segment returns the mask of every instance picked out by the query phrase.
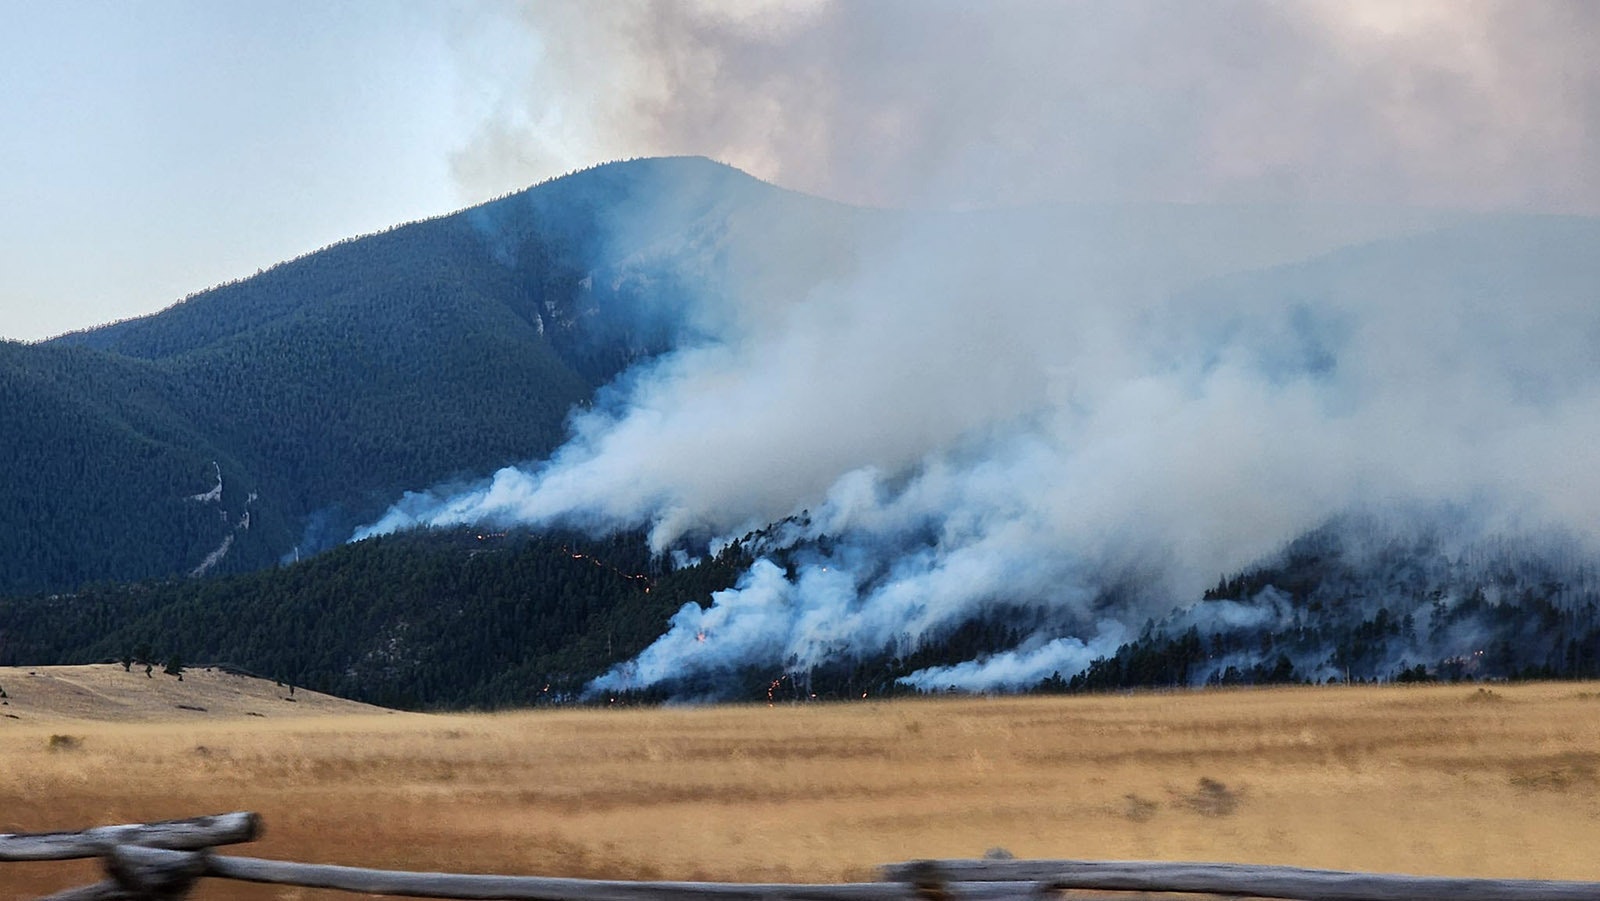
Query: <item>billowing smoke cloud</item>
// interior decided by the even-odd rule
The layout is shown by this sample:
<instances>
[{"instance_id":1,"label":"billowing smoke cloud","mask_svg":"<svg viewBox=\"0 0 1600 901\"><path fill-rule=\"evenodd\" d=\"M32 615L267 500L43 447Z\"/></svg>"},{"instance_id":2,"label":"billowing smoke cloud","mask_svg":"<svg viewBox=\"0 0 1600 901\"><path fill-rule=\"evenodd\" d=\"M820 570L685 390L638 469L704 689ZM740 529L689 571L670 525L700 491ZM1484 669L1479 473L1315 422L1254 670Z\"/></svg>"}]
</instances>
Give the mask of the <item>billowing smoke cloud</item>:
<instances>
[{"instance_id":1,"label":"billowing smoke cloud","mask_svg":"<svg viewBox=\"0 0 1600 901\"><path fill-rule=\"evenodd\" d=\"M1053 676L1071 675L1080 672L1096 659L1112 655L1126 636L1126 630L1121 623L1106 620L1093 640L1087 642L1074 637L1056 638L1037 645L999 653L981 659L953 665L926 668L901 679L903 683L924 691L938 691L952 688L962 691L1014 691L1028 689Z\"/></svg>"},{"instance_id":2,"label":"billowing smoke cloud","mask_svg":"<svg viewBox=\"0 0 1600 901\"><path fill-rule=\"evenodd\" d=\"M1278 209L1065 208L896 219L883 233L861 238L862 255L782 302L719 277L719 301L736 307L693 343L635 369L573 421L573 438L547 463L503 470L481 486L455 495L413 494L363 534L416 525L487 521L611 529L647 525L657 550L718 543L789 516L756 550L797 554L786 566L765 558L707 609L686 605L657 644L595 685L620 690L758 665L791 672L879 653L900 654L1002 606L1036 611L1033 636L1011 652L911 677L921 687L1011 686L1084 664L1140 623L1196 599L1202 589L1342 510L1418 502L1469 502L1508 531L1549 523L1592 536L1600 486L1592 450L1600 439L1600 303L1600 224L1588 219L1498 217L1442 223L1391 215L1287 214ZM699 235L684 236L684 271L705 271ZM1205 616L1251 615L1216 605ZM833 238L819 217L816 241Z\"/></svg>"},{"instance_id":3,"label":"billowing smoke cloud","mask_svg":"<svg viewBox=\"0 0 1600 901\"><path fill-rule=\"evenodd\" d=\"M1145 0L1005 0L981 4L895 0L884 2L638 2L604 4L529 2L507 17L463 25L462 59L483 125L453 161L466 196L478 200L604 158L693 152L721 159L786 186L854 202L898 204L995 204L1046 200L1357 201L1600 213L1600 172L1593 164L1600 125L1600 8L1583 0L1247 0L1202 4ZM521 42L523 68L487 70L481 60L505 60L504 45Z\"/></svg>"},{"instance_id":4,"label":"billowing smoke cloud","mask_svg":"<svg viewBox=\"0 0 1600 901\"><path fill-rule=\"evenodd\" d=\"M483 130L454 160L464 190L478 198L606 157L702 152L792 187L857 202L948 208L1063 200L1133 204L893 217L849 231L811 206L766 243L732 229L733 245L693 235L653 256L689 272L719 272L716 311L689 310L697 339L628 373L574 423L571 441L546 463L505 470L468 492L411 494L370 530L483 520L650 530L656 549L701 548L794 516L764 547L773 555L707 609L685 607L658 644L596 685L624 689L754 664L798 672L832 659L904 650L1002 606L1036 611L1032 637L1009 652L913 676L921 687L1013 685L1078 664L1145 619L1191 601L1219 573L1242 568L1340 510L1461 501L1508 530L1555 524L1589 537L1600 488L1592 451L1600 437L1600 253L1596 224L1584 220L1451 217L1359 208L1293 213L1305 201L1600 212L1594 138L1600 123L1600 13L1592 4L1360 0L941 4L892 2L527 4L491 32L530 40L525 78L485 78ZM827 262L776 289L761 273L788 256ZM1288 207L1167 207L1146 202L1292 202Z\"/></svg>"}]
</instances>

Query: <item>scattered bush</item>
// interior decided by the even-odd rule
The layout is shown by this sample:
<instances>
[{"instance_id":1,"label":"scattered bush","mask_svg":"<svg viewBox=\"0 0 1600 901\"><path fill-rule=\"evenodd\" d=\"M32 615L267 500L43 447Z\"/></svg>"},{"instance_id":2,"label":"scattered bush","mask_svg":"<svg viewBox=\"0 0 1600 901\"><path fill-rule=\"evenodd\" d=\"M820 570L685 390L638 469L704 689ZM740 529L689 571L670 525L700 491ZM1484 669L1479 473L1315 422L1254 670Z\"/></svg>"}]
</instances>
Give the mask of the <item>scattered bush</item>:
<instances>
[{"instance_id":1,"label":"scattered bush","mask_svg":"<svg viewBox=\"0 0 1600 901\"><path fill-rule=\"evenodd\" d=\"M1129 820L1135 822L1147 822L1153 818L1159 808L1158 802L1144 798L1134 793L1125 795L1125 804L1123 815Z\"/></svg>"},{"instance_id":2,"label":"scattered bush","mask_svg":"<svg viewBox=\"0 0 1600 901\"><path fill-rule=\"evenodd\" d=\"M1205 817L1219 817L1228 816L1236 812L1240 801L1239 791L1230 788L1220 781L1203 776L1198 782L1196 790L1183 799L1185 806Z\"/></svg>"}]
</instances>

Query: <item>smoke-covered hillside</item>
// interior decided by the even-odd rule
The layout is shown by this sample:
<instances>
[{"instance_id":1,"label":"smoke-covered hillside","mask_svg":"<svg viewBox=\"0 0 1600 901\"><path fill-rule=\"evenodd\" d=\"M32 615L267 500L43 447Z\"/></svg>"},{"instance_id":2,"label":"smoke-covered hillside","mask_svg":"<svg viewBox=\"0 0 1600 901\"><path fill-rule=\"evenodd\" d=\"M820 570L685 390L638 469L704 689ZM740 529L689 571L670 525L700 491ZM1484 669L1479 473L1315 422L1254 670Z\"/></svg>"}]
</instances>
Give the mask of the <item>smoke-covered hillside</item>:
<instances>
[{"instance_id":1,"label":"smoke-covered hillside","mask_svg":"<svg viewBox=\"0 0 1600 901\"><path fill-rule=\"evenodd\" d=\"M14 464L0 471L0 591L72 589L88 581L247 570L325 547L381 513L402 491L479 477L503 465L544 459L568 437L564 422L602 387L615 399L643 384L641 363L664 351L716 354L737 334L771 335L788 315L827 315L865 347L838 346L833 353L873 355L915 329L875 314L855 323L847 295L885 277L887 261L937 282L943 268L923 266L919 254L967 260L995 286L974 294L970 304L1002 303L1006 280L1032 277L1044 258L1054 279L1152 298L1200 277L1302 256L1356 239L1415 230L1440 217L1413 214L1380 223L1358 211L1293 212L1170 207L1060 208L965 214L897 213L856 209L781 190L704 159L661 159L602 165L463 212L351 240L193 296L159 313L36 345L0 345L0 451ZM964 386L949 399L1015 410L995 394L1007 386L957 370ZM797 492L785 488L761 507L769 520L784 515ZM747 432L788 440L772 421L747 420ZM911 434L894 459L903 461L923 439ZM659 459L685 459L684 448L660 446ZM717 437L712 421L682 441ZM952 428L966 428L969 410L953 411ZM877 403L865 395L843 406Z\"/></svg>"},{"instance_id":2,"label":"smoke-covered hillside","mask_svg":"<svg viewBox=\"0 0 1600 901\"><path fill-rule=\"evenodd\" d=\"M1053 687L1089 690L1134 685L1241 684L1280 681L1408 681L1434 679L1589 678L1600 676L1600 583L1591 544L1567 534L1507 536L1482 532L1482 521L1461 507L1340 516L1296 539L1260 566L1218 581L1200 600L1144 627L1141 635L1077 672L1052 673ZM957 667L925 675L924 684L962 685L970 670Z\"/></svg>"},{"instance_id":3,"label":"smoke-covered hillside","mask_svg":"<svg viewBox=\"0 0 1600 901\"><path fill-rule=\"evenodd\" d=\"M1483 634L1517 645L1489 673L1547 672L1556 644L1587 641L1579 612L1556 631L1523 622L1543 604L1577 612L1594 543L1596 429L1600 429L1600 221L1376 209L1128 205L921 213L854 209L779 190L702 159L604 165L459 214L348 242L191 299L160 315L35 347L7 347L12 373L69 357L88 372L11 383L116 402L108 440L80 443L49 402L18 403L36 419L8 436L54 467L13 474L12 533L37 511L95 536L53 570L14 564L12 586L56 587L91 577L182 572L248 566L348 536L360 539L422 525L643 534L660 564L688 572L739 540L752 559L727 589L682 605L637 654L605 662L588 691L717 696L757 678L805 685L1022 688L1054 676L1100 686L1392 674L1403 662L1438 669ZM1415 550L1427 578L1390 587L1384 557L1346 554L1311 587L1277 555L1363 517L1378 517L1384 545ZM164 481L112 478L103 453L137 464L142 453L170 461ZM153 536L170 536L140 569L106 559L109 532L137 551ZM1484 547L1525 571L1555 567L1545 581L1494 582ZM185 516L208 503L225 511L190 548ZM1350 647L1341 634L1382 636Z\"/></svg>"},{"instance_id":4,"label":"smoke-covered hillside","mask_svg":"<svg viewBox=\"0 0 1600 901\"><path fill-rule=\"evenodd\" d=\"M896 219L856 236L852 268L817 280L805 293L776 296L698 254L680 258L717 275L714 292L688 292L697 339L632 368L573 420L568 441L544 462L503 470L475 486L410 493L357 537L422 524L488 523L648 530L656 550L695 556L787 516L734 589L679 612L651 648L594 682L595 690L644 690L681 682L703 685L750 666L803 674L871 659L902 659L972 623L1007 621L1019 641L966 661L957 681L969 688L1017 686L1054 673L1079 674L1200 596L1219 573L1253 568L1292 540L1343 514L1454 505L1479 535L1539 554L1545 534L1566 534L1579 559L1593 547L1593 433L1600 421L1599 222L1555 217L1408 218L1364 211L1147 208L1080 208ZM1330 668L1304 654L1289 661L1310 676ZM911 684L934 686L951 673L909 674Z\"/></svg>"},{"instance_id":5,"label":"smoke-covered hillside","mask_svg":"<svg viewBox=\"0 0 1600 901\"><path fill-rule=\"evenodd\" d=\"M830 700L942 691L1083 691L1279 682L1600 677L1600 585L1592 559L1570 536L1548 535L1515 541L1480 533L1460 508L1339 516L1291 542L1257 567L1227 577L1162 617L1139 625L1105 620L1095 641L1081 641L1065 608L998 599L913 637L909 630L882 649L843 643L806 662L774 650L708 665L701 651L726 632L756 580L794 581L816 560L838 551L831 539L794 540L808 525L802 516L741 537L710 558L675 567L651 553L642 533L596 538L577 534L426 530L353 543L294 565L235 576L89 588L72 595L0 599L0 665L107 661L225 663L295 684L389 705L442 708L677 699ZM669 617L681 643L659 639Z\"/></svg>"},{"instance_id":6,"label":"smoke-covered hillside","mask_svg":"<svg viewBox=\"0 0 1600 901\"><path fill-rule=\"evenodd\" d=\"M799 209L843 235L854 212L790 194L705 160L653 160L595 168L461 213L354 239L187 299L162 313L35 345L0 343L0 542L0 591L71 590L89 581L250 570L335 544L406 488L474 476L514 462L542 458L562 442L565 417L631 364L693 337L678 269L662 262L682 241L713 252L737 219L752 233L782 238L784 220ZM714 291L714 279L686 271L695 291Z\"/></svg>"}]
</instances>

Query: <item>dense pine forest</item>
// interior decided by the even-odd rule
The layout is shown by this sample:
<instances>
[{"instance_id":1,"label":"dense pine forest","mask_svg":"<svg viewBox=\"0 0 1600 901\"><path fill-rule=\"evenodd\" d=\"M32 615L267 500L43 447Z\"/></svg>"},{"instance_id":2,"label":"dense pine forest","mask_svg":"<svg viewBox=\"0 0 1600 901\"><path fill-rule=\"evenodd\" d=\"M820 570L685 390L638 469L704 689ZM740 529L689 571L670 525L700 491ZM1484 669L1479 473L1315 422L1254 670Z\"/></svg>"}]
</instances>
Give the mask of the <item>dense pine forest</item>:
<instances>
[{"instance_id":1,"label":"dense pine forest","mask_svg":"<svg viewBox=\"0 0 1600 901\"><path fill-rule=\"evenodd\" d=\"M585 694L586 683L637 654L660 635L669 617L686 603L708 604L712 593L732 586L753 560L749 547L760 543L761 533L749 534L714 556L675 569L652 557L642 534L624 534L598 540L578 534L487 533L466 529L414 531L345 545L303 562L234 576L90 585L75 593L0 598L0 666L124 661L131 665L220 665L371 703L413 709L489 708L557 703L659 702L675 698L758 700L842 699L913 693L895 680L926 665L949 664L1014 644L1023 634L1003 617L968 624L904 658L874 657L804 673L751 667L718 674L717 680L687 680L642 691Z\"/></svg>"},{"instance_id":2,"label":"dense pine forest","mask_svg":"<svg viewBox=\"0 0 1600 901\"><path fill-rule=\"evenodd\" d=\"M409 491L451 492L512 464L552 465L551 453L620 408L616 400L697 349L730 347L755 324L783 337L795 302L860 276L872 252L900 262L864 281L874 293L912 298L884 320L912 330L925 313L949 316L957 333L1014 313L1035 261L1069 254L1061 284L1177 298L1139 321L1141 361L1189 402L1243 378L1256 389L1239 407L1308 399L1316 415L1344 421L1365 393L1387 398L1392 384L1345 381L1368 297L1433 298L1430 313L1370 329L1385 347L1395 327L1422 341L1439 315L1476 328L1530 297L1567 311L1592 307L1600 222L1514 216L1354 246L1332 225L1334 251L1304 259L1314 241L1274 220L1194 207L927 215L856 209L784 191L704 159L659 159L599 166L462 212L347 241L188 298L161 313L35 344L0 345L0 665L104 661L223 665L379 704L418 709L705 699L848 699L940 690L1087 691L1277 683L1600 676L1600 581L1591 551L1569 534L1500 536L1466 508L1387 519L1326 510L1322 527L1284 529L1282 550L1187 596L1076 570L1072 552L1027 535L1030 556L963 570L1017 524L1037 471L1005 467L1035 457L984 445L1039 417L1039 406L990 423L989 408L1044 384L1037 375L986 382L991 358L975 353L971 379L944 386L979 427L943 438L951 447L884 449L884 472L853 458L832 515L872 513L879 525L832 538L785 520L723 545L704 523L664 544L638 530L664 507L624 520L575 516L572 529L433 528L344 543ZM901 406L926 406L899 427L944 433L945 399L892 359L881 368L911 389L857 399L849 388L795 414L762 383L740 398L823 437L820 453L877 445ZM1483 383L1506 386L1514 408L1546 411L1585 397L1593 335L1551 349L1504 348L1493 326ZM925 260L979 246L993 266L941 314ZM690 623L748 586L759 569L779 588L747 597L726 632L749 641L715 653ZM921 475L956 467L971 483L945 507L894 517ZM753 445L749 470L775 482L810 464L808 448ZM731 447L749 426L736 410L676 446L698 466L700 445ZM817 617L799 587L838 559L854 568ZM874 590L903 584L870 645L850 634ZM846 304L808 321L817 345L860 323ZM683 646L641 675L640 655L674 635ZM1270 417L1238 443L1247 450L1287 434ZM1048 579L1014 585L1016 569L1052 570L1073 588L1069 598ZM1461 393L1468 424L1450 439L1480 440L1475 394ZM896 256L907 231L925 239L915 266ZM854 403L883 414L835 420L818 413ZM769 503L744 526L798 508ZM1202 416L1174 444L1212 427ZM863 434L831 435L836 420ZM1445 370L1467 358L1450 346Z\"/></svg>"},{"instance_id":3,"label":"dense pine forest","mask_svg":"<svg viewBox=\"0 0 1600 901\"><path fill-rule=\"evenodd\" d=\"M564 439L567 415L630 364L665 349L683 324L672 273L640 249L660 237L648 228L621 234L614 221L663 219L655 228L715 228L715 219L696 220L708 198L748 197L774 204L784 192L705 160L655 160L596 168L464 212L348 241L194 296L161 313L31 345L0 341L0 514L0 592L70 591L90 581L147 579L196 571L245 572L340 542L402 493L545 456ZM676 197L670 219L645 213Z\"/></svg>"},{"instance_id":4,"label":"dense pine forest","mask_svg":"<svg viewBox=\"0 0 1600 901\"><path fill-rule=\"evenodd\" d=\"M748 560L736 545L715 559L670 573L657 569L638 534L596 540L577 535L482 534L469 531L408 533L344 546L302 563L226 577L90 586L70 595L31 596L0 601L0 665L129 660L137 663L179 661L229 665L274 679L384 705L414 708L524 705L577 698L585 683L611 662L636 653L657 636L661 622L679 607L728 586Z\"/></svg>"},{"instance_id":5,"label":"dense pine forest","mask_svg":"<svg viewBox=\"0 0 1600 901\"><path fill-rule=\"evenodd\" d=\"M734 586L765 547L764 532L750 533L715 556L674 567L650 553L644 535L629 533L599 539L575 533L492 533L463 529L408 532L346 545L302 562L232 576L89 585L77 592L0 599L0 665L100 662L225 665L292 684L388 706L415 709L489 708L558 703L631 703L702 699L757 701L844 700L945 690L902 681L917 672L1012 652L1040 627L1035 613L997 603L981 616L929 637L904 654L854 654L812 669L746 666L671 680L637 691L586 692L590 681L645 650L684 604L709 605L713 593ZM1062 692L1312 682L1600 677L1600 597L1592 571L1526 548L1485 546L1448 561L1435 539L1400 538L1367 523L1340 522L1302 537L1266 566L1222 579L1204 596L1076 673L1056 673L1016 690ZM809 549L796 547L766 556L784 566Z\"/></svg>"},{"instance_id":6,"label":"dense pine forest","mask_svg":"<svg viewBox=\"0 0 1600 901\"><path fill-rule=\"evenodd\" d=\"M1148 623L1140 637L1076 674L1056 674L1042 687L1048 690L1104 690L1136 685L1229 685L1292 682L1363 682L1600 677L1600 579L1592 562L1567 541L1450 540L1436 523L1400 528L1366 517L1341 517L1289 543L1275 559L1243 573L1222 577L1202 598L1159 623Z\"/></svg>"}]
</instances>

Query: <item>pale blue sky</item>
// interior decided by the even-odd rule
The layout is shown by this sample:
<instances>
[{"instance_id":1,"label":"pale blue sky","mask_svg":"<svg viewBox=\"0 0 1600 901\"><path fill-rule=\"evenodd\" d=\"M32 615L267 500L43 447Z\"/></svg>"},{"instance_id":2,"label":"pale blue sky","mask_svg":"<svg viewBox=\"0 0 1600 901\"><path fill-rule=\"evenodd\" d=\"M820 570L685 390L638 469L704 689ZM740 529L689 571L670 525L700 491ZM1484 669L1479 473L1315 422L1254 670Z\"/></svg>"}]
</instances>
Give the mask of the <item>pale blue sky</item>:
<instances>
[{"instance_id":1,"label":"pale blue sky","mask_svg":"<svg viewBox=\"0 0 1600 901\"><path fill-rule=\"evenodd\" d=\"M29 339L152 311L189 293L351 235L451 209L463 200L453 184L447 157L466 127L464 103L451 52L448 7L375 2L109 2L0 0L0 320L0 336Z\"/></svg>"},{"instance_id":2,"label":"pale blue sky","mask_svg":"<svg viewBox=\"0 0 1600 901\"><path fill-rule=\"evenodd\" d=\"M1080 200L1369 203L1600 214L1600 2L1566 0L872 0L0 0L0 337L31 339L154 311L194 292L350 236L457 209L585 165L625 156L704 153L795 189L866 203L958 206Z\"/></svg>"}]
</instances>

